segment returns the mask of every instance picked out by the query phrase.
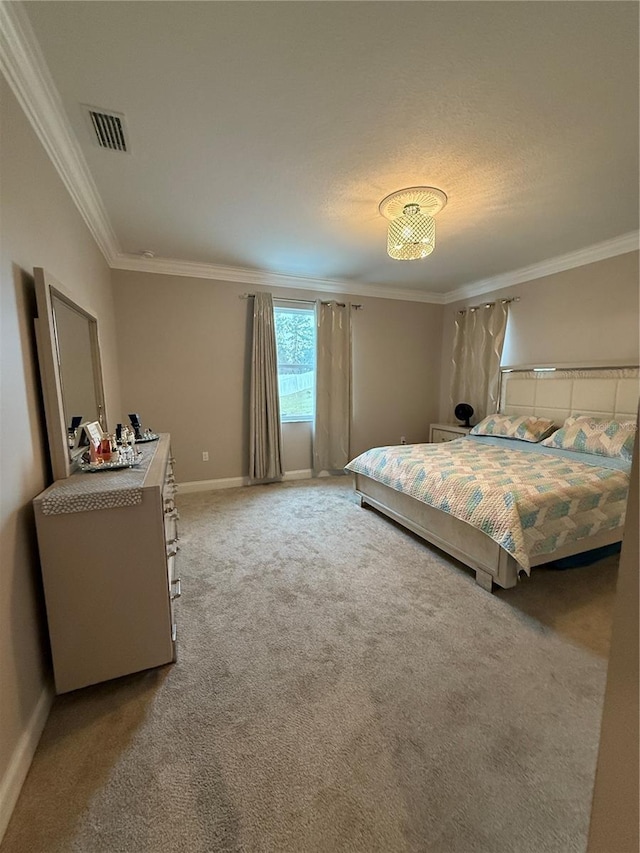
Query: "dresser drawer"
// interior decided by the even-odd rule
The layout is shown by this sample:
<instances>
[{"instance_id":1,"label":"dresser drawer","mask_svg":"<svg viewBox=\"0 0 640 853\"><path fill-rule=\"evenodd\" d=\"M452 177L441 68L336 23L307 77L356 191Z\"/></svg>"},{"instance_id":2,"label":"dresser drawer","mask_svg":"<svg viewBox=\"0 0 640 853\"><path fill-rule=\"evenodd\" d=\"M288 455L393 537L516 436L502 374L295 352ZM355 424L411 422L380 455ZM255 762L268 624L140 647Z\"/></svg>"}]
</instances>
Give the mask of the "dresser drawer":
<instances>
[{"instance_id":1,"label":"dresser drawer","mask_svg":"<svg viewBox=\"0 0 640 853\"><path fill-rule=\"evenodd\" d=\"M447 442L461 437L461 433L449 431L441 428L434 428L432 431L432 441L437 443L442 442Z\"/></svg>"},{"instance_id":2,"label":"dresser drawer","mask_svg":"<svg viewBox=\"0 0 640 853\"><path fill-rule=\"evenodd\" d=\"M430 442L435 443L440 443L454 440L469 434L471 427L467 427L460 425L441 423L433 423L430 427Z\"/></svg>"}]
</instances>

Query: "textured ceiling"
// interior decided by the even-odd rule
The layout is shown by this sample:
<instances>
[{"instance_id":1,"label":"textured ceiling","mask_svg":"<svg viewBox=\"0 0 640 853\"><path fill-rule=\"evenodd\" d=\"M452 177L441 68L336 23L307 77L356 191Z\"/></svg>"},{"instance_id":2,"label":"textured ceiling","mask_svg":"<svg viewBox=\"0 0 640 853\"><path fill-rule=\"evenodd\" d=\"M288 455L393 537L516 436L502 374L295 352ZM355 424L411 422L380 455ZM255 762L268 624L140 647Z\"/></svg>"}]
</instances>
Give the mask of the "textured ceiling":
<instances>
[{"instance_id":1,"label":"textured ceiling","mask_svg":"<svg viewBox=\"0 0 640 853\"><path fill-rule=\"evenodd\" d=\"M156 256L296 275L442 292L626 234L638 228L638 4L634 2L234 2L60 2L49 0L24 5L124 253L152 249ZM444 189L450 201L437 219L437 247L424 261L396 262L386 256L386 227L377 205L386 194L403 187L428 184ZM91 143L80 103L125 113L132 149L129 155L101 150Z\"/></svg>"}]
</instances>

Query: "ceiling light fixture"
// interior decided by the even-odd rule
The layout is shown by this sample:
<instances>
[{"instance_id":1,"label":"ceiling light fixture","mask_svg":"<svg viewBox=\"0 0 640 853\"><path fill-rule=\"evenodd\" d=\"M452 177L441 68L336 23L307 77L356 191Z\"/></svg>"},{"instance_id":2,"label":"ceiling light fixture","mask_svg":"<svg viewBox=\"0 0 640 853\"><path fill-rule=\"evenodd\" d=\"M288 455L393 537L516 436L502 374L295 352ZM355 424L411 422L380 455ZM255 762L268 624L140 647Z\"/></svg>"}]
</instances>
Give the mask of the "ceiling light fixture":
<instances>
[{"instance_id":1,"label":"ceiling light fixture","mask_svg":"<svg viewBox=\"0 0 640 853\"><path fill-rule=\"evenodd\" d=\"M447 204L447 196L443 191L432 187L411 187L394 192L384 198L379 205L380 214L389 220L387 250L390 257L397 260L412 260L424 258L431 254L435 247L435 221L433 217Z\"/></svg>"}]
</instances>

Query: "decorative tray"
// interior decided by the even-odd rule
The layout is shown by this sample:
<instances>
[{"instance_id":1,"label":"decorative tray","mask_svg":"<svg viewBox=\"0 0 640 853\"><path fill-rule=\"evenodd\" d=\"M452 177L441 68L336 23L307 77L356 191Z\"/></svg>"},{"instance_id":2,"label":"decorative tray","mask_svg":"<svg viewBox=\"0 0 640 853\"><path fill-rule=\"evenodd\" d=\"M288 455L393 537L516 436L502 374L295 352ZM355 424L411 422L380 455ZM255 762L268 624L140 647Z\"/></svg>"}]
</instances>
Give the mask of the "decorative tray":
<instances>
[{"instance_id":1,"label":"decorative tray","mask_svg":"<svg viewBox=\"0 0 640 853\"><path fill-rule=\"evenodd\" d=\"M80 470L83 472L89 473L115 470L138 467L141 463L141 458L133 462L103 462L98 464L94 463L80 463Z\"/></svg>"},{"instance_id":2,"label":"decorative tray","mask_svg":"<svg viewBox=\"0 0 640 853\"><path fill-rule=\"evenodd\" d=\"M143 435L143 437L135 439L135 444L145 443L148 442L155 441L159 439L159 434L150 434L148 435ZM119 439L118 444L123 444Z\"/></svg>"}]
</instances>

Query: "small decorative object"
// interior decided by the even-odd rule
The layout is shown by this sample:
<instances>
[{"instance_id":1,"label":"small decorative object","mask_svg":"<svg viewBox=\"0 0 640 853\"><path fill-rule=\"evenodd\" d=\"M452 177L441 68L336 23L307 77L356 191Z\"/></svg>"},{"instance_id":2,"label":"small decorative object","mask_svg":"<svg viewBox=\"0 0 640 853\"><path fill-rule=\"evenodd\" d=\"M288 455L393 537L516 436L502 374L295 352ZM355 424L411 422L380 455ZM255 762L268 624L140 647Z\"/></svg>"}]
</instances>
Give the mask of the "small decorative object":
<instances>
[{"instance_id":1,"label":"small decorative object","mask_svg":"<svg viewBox=\"0 0 640 853\"><path fill-rule=\"evenodd\" d=\"M159 435L147 428L141 433L139 438L135 437L134 430L125 425L121 427L120 436L117 440L118 445L122 446L133 442L137 444L159 440Z\"/></svg>"},{"instance_id":2,"label":"small decorative object","mask_svg":"<svg viewBox=\"0 0 640 853\"><path fill-rule=\"evenodd\" d=\"M141 419L139 414L131 413L129 417L131 423L131 427L135 435L135 439L136 443L153 441L158 440L159 436L150 429L149 428L143 429Z\"/></svg>"},{"instance_id":3,"label":"small decorative object","mask_svg":"<svg viewBox=\"0 0 640 853\"><path fill-rule=\"evenodd\" d=\"M98 421L93 422L83 422L77 427L75 435L76 440L75 444L75 448L88 447L92 445L100 445L103 437L103 431Z\"/></svg>"},{"instance_id":4,"label":"small decorative object","mask_svg":"<svg viewBox=\"0 0 640 853\"><path fill-rule=\"evenodd\" d=\"M67 433L68 437L68 445L69 449L74 449L76 440L76 433L78 428L82 422L82 416L73 416L69 425Z\"/></svg>"},{"instance_id":5,"label":"small decorative object","mask_svg":"<svg viewBox=\"0 0 640 853\"><path fill-rule=\"evenodd\" d=\"M132 461L122 460L107 462L82 462L80 466L80 470L85 473L90 473L101 472L138 467L141 463L141 459L137 458Z\"/></svg>"},{"instance_id":6,"label":"small decorative object","mask_svg":"<svg viewBox=\"0 0 640 853\"><path fill-rule=\"evenodd\" d=\"M141 420L139 414L129 414L129 418L132 426L135 433L135 439L138 440L142 437L142 425Z\"/></svg>"},{"instance_id":7,"label":"small decorative object","mask_svg":"<svg viewBox=\"0 0 640 853\"><path fill-rule=\"evenodd\" d=\"M141 451L136 451L135 446L128 444L123 444L110 454L110 459L103 455L96 455L88 452L82 455L80 466L80 470L84 472L91 472L106 471L136 467L140 465L143 457Z\"/></svg>"},{"instance_id":8,"label":"small decorative object","mask_svg":"<svg viewBox=\"0 0 640 853\"><path fill-rule=\"evenodd\" d=\"M158 440L159 435L154 433L149 429L145 429L140 438L136 439L136 443L142 443L154 441Z\"/></svg>"},{"instance_id":9,"label":"small decorative object","mask_svg":"<svg viewBox=\"0 0 640 853\"><path fill-rule=\"evenodd\" d=\"M462 402L455 407L454 413L456 418L461 421L464 421L463 426L470 427L470 419L474 413L474 409L470 404Z\"/></svg>"}]
</instances>

